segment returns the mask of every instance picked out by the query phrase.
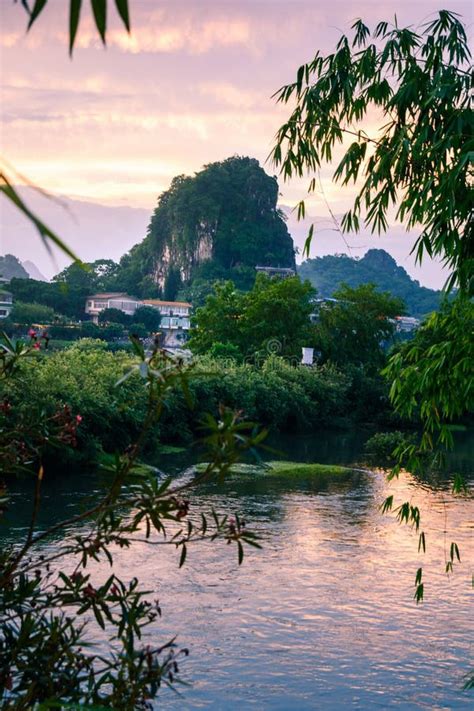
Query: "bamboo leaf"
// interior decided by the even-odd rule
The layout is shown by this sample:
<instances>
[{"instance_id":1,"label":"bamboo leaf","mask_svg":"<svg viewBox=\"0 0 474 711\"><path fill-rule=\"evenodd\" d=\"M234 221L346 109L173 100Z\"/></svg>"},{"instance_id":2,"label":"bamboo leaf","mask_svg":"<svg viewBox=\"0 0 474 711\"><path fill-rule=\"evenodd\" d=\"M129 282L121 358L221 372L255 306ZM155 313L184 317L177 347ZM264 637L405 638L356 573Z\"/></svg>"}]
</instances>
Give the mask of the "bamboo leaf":
<instances>
[{"instance_id":1,"label":"bamboo leaf","mask_svg":"<svg viewBox=\"0 0 474 711\"><path fill-rule=\"evenodd\" d=\"M51 242L72 259L81 264L80 260L70 248L53 232L30 210L4 174L0 172L0 190L27 218L37 229L48 251L51 252L49 242Z\"/></svg>"},{"instance_id":2,"label":"bamboo leaf","mask_svg":"<svg viewBox=\"0 0 474 711\"><path fill-rule=\"evenodd\" d=\"M27 31L29 31L31 27L44 8L48 0L36 0L33 8L30 14L30 19L27 27Z\"/></svg>"},{"instance_id":3,"label":"bamboo leaf","mask_svg":"<svg viewBox=\"0 0 474 711\"><path fill-rule=\"evenodd\" d=\"M72 55L73 49L79 23L82 1L83 0L70 0L69 30L69 53L71 57Z\"/></svg>"},{"instance_id":4,"label":"bamboo leaf","mask_svg":"<svg viewBox=\"0 0 474 711\"><path fill-rule=\"evenodd\" d=\"M116 7L119 14L128 32L130 32L131 27L130 22L128 3L128 0L115 0Z\"/></svg>"},{"instance_id":5,"label":"bamboo leaf","mask_svg":"<svg viewBox=\"0 0 474 711\"><path fill-rule=\"evenodd\" d=\"M99 33L101 37L103 44L105 44L106 38L107 9L107 0L91 0L92 8L96 26Z\"/></svg>"}]
</instances>

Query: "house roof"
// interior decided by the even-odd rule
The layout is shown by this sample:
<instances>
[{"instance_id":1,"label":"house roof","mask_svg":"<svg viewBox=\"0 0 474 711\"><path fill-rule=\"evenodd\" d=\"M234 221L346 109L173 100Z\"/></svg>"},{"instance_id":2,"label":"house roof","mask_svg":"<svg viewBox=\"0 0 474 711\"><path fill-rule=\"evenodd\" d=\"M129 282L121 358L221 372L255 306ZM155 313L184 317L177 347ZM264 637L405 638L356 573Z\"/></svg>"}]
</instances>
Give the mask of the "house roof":
<instances>
[{"instance_id":1,"label":"house roof","mask_svg":"<svg viewBox=\"0 0 474 711\"><path fill-rule=\"evenodd\" d=\"M142 301L145 305L162 306L181 306L191 308L193 305L187 302L175 301L166 301L154 299L147 299Z\"/></svg>"},{"instance_id":2,"label":"house roof","mask_svg":"<svg viewBox=\"0 0 474 711\"><path fill-rule=\"evenodd\" d=\"M90 295L85 298L90 299L97 299L102 298L102 299L106 298L110 299L112 298L125 297L130 300L139 301L135 297L131 296L124 292L107 292L105 293L98 293Z\"/></svg>"}]
</instances>

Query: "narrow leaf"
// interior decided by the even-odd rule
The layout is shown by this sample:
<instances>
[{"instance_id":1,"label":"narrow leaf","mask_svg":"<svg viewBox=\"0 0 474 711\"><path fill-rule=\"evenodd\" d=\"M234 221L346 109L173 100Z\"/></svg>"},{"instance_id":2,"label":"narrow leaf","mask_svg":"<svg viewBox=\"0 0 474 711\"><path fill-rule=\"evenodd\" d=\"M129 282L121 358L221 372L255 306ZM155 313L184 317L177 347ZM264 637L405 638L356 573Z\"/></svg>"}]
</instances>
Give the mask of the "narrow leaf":
<instances>
[{"instance_id":1,"label":"narrow leaf","mask_svg":"<svg viewBox=\"0 0 474 711\"><path fill-rule=\"evenodd\" d=\"M75 261L80 263L79 259L59 237L54 233L32 212L28 208L16 190L3 173L0 173L0 190L27 218L37 229L48 251L51 251L48 240L54 244L62 251Z\"/></svg>"},{"instance_id":2,"label":"narrow leaf","mask_svg":"<svg viewBox=\"0 0 474 711\"><path fill-rule=\"evenodd\" d=\"M37 18L44 8L48 0L36 0L35 4L30 14L30 19L27 27L27 31L29 31L31 27Z\"/></svg>"},{"instance_id":3,"label":"narrow leaf","mask_svg":"<svg viewBox=\"0 0 474 711\"><path fill-rule=\"evenodd\" d=\"M303 250L303 257L309 257L309 252L312 240L314 229L314 224L312 224L309 229L308 235L305 241L304 247Z\"/></svg>"},{"instance_id":4,"label":"narrow leaf","mask_svg":"<svg viewBox=\"0 0 474 711\"><path fill-rule=\"evenodd\" d=\"M96 26L99 33L101 37L103 44L105 44L106 26L107 12L107 0L91 0L91 3L93 11Z\"/></svg>"},{"instance_id":5,"label":"narrow leaf","mask_svg":"<svg viewBox=\"0 0 474 711\"><path fill-rule=\"evenodd\" d=\"M116 7L119 14L128 32L130 32L130 22L128 4L128 0L115 0Z\"/></svg>"},{"instance_id":6,"label":"narrow leaf","mask_svg":"<svg viewBox=\"0 0 474 711\"><path fill-rule=\"evenodd\" d=\"M82 0L70 0L69 32L69 53L71 57L73 49L77 32L80 16Z\"/></svg>"}]
</instances>

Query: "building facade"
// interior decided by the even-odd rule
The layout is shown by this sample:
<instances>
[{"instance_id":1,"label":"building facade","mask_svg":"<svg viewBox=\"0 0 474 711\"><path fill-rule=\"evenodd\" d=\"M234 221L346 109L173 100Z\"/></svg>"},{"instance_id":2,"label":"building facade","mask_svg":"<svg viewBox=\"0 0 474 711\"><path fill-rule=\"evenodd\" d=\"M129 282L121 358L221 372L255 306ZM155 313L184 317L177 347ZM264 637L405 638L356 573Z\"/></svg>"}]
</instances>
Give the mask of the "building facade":
<instances>
[{"instance_id":1,"label":"building facade","mask_svg":"<svg viewBox=\"0 0 474 711\"><path fill-rule=\"evenodd\" d=\"M0 319L4 319L9 316L13 307L13 297L11 293L4 290L0 290Z\"/></svg>"},{"instance_id":2,"label":"building facade","mask_svg":"<svg viewBox=\"0 0 474 711\"><path fill-rule=\"evenodd\" d=\"M131 317L140 306L147 306L157 309L161 315L160 330L163 334L163 345L167 347L180 347L185 343L188 337L190 328L190 316L192 305L186 302L165 301L154 299L139 300L125 293L117 293L101 293L88 296L86 300L85 310L86 314L90 315L95 323L98 323L99 314L106 309L113 308L118 309Z\"/></svg>"},{"instance_id":3,"label":"building facade","mask_svg":"<svg viewBox=\"0 0 474 711\"><path fill-rule=\"evenodd\" d=\"M88 296L86 300L85 310L86 314L90 315L94 323L98 323L98 317L100 313L106 309L113 308L117 309L131 316L133 315L138 307L143 305L141 301L125 293L119 292L111 292L109 293L101 293Z\"/></svg>"},{"instance_id":4,"label":"building facade","mask_svg":"<svg viewBox=\"0 0 474 711\"><path fill-rule=\"evenodd\" d=\"M183 346L188 338L190 327L190 316L192 305L187 302L175 302L150 299L143 301L143 305L155 308L160 312L161 316L160 329L163 333L164 339L164 345L171 348Z\"/></svg>"}]
</instances>

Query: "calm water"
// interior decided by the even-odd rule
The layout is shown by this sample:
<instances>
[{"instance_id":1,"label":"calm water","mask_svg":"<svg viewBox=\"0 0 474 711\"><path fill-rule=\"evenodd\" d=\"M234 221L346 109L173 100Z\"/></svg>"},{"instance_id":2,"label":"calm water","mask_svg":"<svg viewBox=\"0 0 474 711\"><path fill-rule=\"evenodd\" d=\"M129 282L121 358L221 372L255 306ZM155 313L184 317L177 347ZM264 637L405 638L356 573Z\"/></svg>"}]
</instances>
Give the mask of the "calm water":
<instances>
[{"instance_id":1,"label":"calm water","mask_svg":"<svg viewBox=\"0 0 474 711\"><path fill-rule=\"evenodd\" d=\"M193 509L239 512L263 536L264 550L251 549L239 569L234 548L220 544L198 544L189 550L185 568L178 570L176 550L140 546L117 555L117 573L129 578L137 574L145 587L156 590L162 604L163 618L148 634L156 645L177 633L179 643L190 648L192 654L182 667L182 677L193 684L178 697L165 689L158 707L168 709L267 709L277 711L316 709L471 709L473 697L460 690L463 675L472 665L473 610L470 577L473 560L471 502L450 497L449 492L416 483L409 475L388 486L381 474L357 474L349 481L316 486L311 483L233 482L224 486L206 486L193 497ZM380 503L390 490L398 502L410 499L421 507L428 547L426 556L418 555L415 535L378 511ZM325 447L339 462L358 459L361 439L353 435L344 443L337 434L336 441L292 440L293 450L301 453L300 460L315 458L323 462ZM88 495L96 484L92 479L79 486L64 482L56 484L45 501L49 520L74 509L81 497ZM448 531L446 545L454 539L460 544L462 561L451 578L444 576L445 525ZM2 535L17 539L25 527L22 491L18 491L10 515L15 521ZM417 607L412 600L414 573L421 563L425 570L425 603ZM460 447L456 466L466 470L470 443Z\"/></svg>"}]
</instances>

